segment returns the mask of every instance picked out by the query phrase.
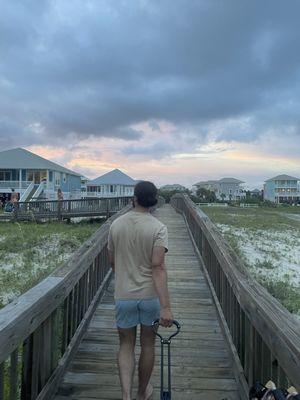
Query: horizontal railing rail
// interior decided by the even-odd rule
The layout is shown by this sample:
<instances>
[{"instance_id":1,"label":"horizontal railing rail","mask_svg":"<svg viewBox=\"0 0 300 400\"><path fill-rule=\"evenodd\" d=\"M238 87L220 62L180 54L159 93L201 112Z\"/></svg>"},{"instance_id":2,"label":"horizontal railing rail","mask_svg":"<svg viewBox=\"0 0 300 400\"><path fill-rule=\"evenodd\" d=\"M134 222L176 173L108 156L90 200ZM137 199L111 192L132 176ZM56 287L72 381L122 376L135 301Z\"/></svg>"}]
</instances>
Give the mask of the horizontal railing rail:
<instances>
[{"instance_id":1,"label":"horizontal railing rail","mask_svg":"<svg viewBox=\"0 0 300 400\"><path fill-rule=\"evenodd\" d=\"M88 323L111 277L111 271L108 259L106 247L109 228L111 221L129 210L131 206L129 205L105 223L100 228L71 258L67 263L20 297L0 310L0 399L21 400L49 399L53 396L64 371L76 349L86 329Z\"/></svg>"},{"instance_id":2,"label":"horizontal railing rail","mask_svg":"<svg viewBox=\"0 0 300 400\"><path fill-rule=\"evenodd\" d=\"M228 245L210 219L185 195L176 195L170 200L173 207L184 215L192 236L195 245L202 259L207 277L220 311L221 317L225 324L225 330L229 334L234 354L238 356L238 364L237 371L240 371L240 377L241 387L245 390L245 377L249 387L258 380L264 383L271 378L279 387L287 387L292 384L300 391L300 322L286 309L264 288L250 276L243 263Z\"/></svg>"},{"instance_id":3,"label":"horizontal railing rail","mask_svg":"<svg viewBox=\"0 0 300 400\"><path fill-rule=\"evenodd\" d=\"M15 189L17 188L26 189L31 183L31 181L0 181L0 188L13 189L11 188Z\"/></svg>"}]
</instances>

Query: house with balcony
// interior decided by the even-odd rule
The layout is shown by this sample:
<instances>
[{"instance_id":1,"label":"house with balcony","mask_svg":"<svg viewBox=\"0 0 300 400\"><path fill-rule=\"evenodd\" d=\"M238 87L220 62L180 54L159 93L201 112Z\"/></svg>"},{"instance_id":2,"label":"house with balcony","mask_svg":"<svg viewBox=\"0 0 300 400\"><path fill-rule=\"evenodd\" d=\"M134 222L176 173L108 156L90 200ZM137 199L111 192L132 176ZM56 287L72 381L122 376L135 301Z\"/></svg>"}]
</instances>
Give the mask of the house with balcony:
<instances>
[{"instance_id":1,"label":"house with balcony","mask_svg":"<svg viewBox=\"0 0 300 400\"><path fill-rule=\"evenodd\" d=\"M60 187L64 195L64 199L77 198L81 198L81 178L79 174L22 148L16 148L0 152L0 199L4 202L9 200L13 191L19 194L19 201L25 201L38 200L42 199L47 200L57 200L57 191Z\"/></svg>"},{"instance_id":2,"label":"house with balcony","mask_svg":"<svg viewBox=\"0 0 300 400\"><path fill-rule=\"evenodd\" d=\"M99 198L106 197L104 198L113 197L130 197L134 195L134 187L138 181L135 180L123 172L118 169L115 169L93 180L87 181L87 191L86 198L100 197Z\"/></svg>"},{"instance_id":3,"label":"house with balcony","mask_svg":"<svg viewBox=\"0 0 300 400\"><path fill-rule=\"evenodd\" d=\"M239 201L245 198L246 194L244 188L241 186L244 182L238 179L229 177L226 177L219 180L214 180L202 181L197 183L193 185L195 192L201 188L212 191L214 192L218 200L229 201Z\"/></svg>"},{"instance_id":4,"label":"house with balcony","mask_svg":"<svg viewBox=\"0 0 300 400\"><path fill-rule=\"evenodd\" d=\"M284 175L279 175L269 179L265 181L264 188L264 200L268 200L275 203L300 203L300 178L294 177L289 175L283 174Z\"/></svg>"}]
</instances>

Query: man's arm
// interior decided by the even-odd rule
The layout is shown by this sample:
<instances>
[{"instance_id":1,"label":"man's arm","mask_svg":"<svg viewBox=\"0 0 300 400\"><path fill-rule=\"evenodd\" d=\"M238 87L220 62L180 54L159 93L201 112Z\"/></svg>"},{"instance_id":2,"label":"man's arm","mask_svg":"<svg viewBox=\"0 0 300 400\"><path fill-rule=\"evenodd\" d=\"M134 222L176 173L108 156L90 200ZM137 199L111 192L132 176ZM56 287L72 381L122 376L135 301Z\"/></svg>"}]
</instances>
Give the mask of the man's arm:
<instances>
[{"instance_id":1,"label":"man's arm","mask_svg":"<svg viewBox=\"0 0 300 400\"><path fill-rule=\"evenodd\" d=\"M160 324L165 327L170 327L173 322L173 317L171 309L168 290L167 283L167 273L165 265L165 247L161 246L153 247L152 260L152 275L154 283L155 288L159 298L161 308L160 315Z\"/></svg>"}]
</instances>

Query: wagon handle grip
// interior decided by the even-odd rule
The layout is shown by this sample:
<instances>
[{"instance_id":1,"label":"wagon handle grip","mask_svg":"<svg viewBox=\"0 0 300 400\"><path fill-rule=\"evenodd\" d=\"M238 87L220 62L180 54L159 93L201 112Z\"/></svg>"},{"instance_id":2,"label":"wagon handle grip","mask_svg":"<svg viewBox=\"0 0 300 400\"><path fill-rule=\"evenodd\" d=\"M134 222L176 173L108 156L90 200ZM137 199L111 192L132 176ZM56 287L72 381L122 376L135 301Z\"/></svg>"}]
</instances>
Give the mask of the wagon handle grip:
<instances>
[{"instance_id":1,"label":"wagon handle grip","mask_svg":"<svg viewBox=\"0 0 300 400\"><path fill-rule=\"evenodd\" d=\"M157 329L160 324L159 321L159 319L157 319L152 322L152 327L156 335L160 338L161 342L166 343L170 343L172 338L176 336L180 332L181 326L177 320L173 320L172 325L175 325L177 329L176 331L167 338L165 338L161 336L156 328L157 326Z\"/></svg>"}]
</instances>

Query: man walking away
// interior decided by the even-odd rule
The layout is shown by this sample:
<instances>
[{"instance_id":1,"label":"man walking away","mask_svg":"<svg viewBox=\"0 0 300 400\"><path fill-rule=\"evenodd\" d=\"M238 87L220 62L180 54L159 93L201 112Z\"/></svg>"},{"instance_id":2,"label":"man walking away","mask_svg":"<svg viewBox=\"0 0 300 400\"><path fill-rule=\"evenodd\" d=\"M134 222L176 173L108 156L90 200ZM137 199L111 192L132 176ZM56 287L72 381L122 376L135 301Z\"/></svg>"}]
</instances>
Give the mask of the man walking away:
<instances>
[{"instance_id":1,"label":"man walking away","mask_svg":"<svg viewBox=\"0 0 300 400\"><path fill-rule=\"evenodd\" d=\"M157 189L153 183L146 181L141 181L135 186L133 210L120 217L112 223L109 234L108 247L110 262L115 273L115 286L116 320L119 334L120 346L118 357L119 372L122 389L123 400L131 400L131 395L135 366L135 346L137 325L141 324L141 334L140 338L141 352L138 368L139 382L137 400L149 400L152 396L153 388L150 383L150 379L154 365L155 337L151 324L153 320L160 318L160 324L166 327L172 326L173 317L171 311L167 283L167 274L165 264L165 254L168 250L168 239L167 228L160 221L150 214L149 209L157 204Z\"/></svg>"}]
</instances>

